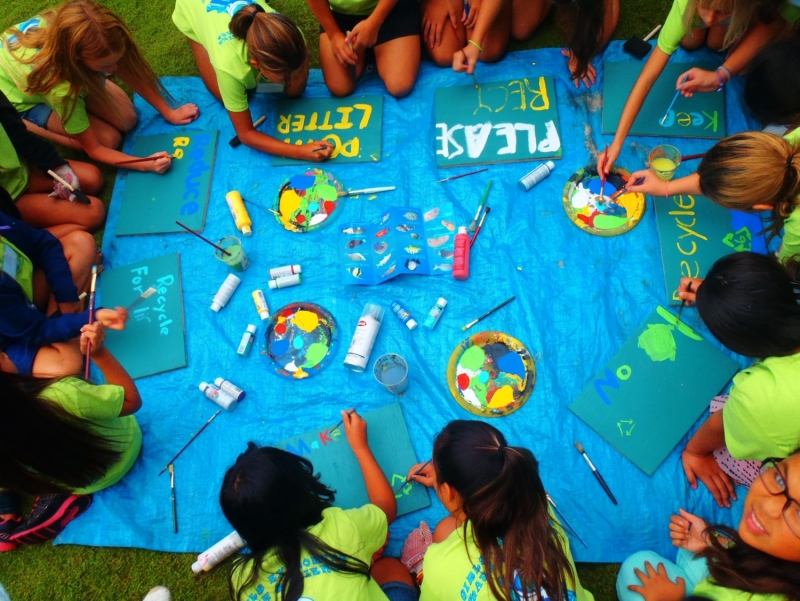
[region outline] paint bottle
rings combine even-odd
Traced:
[[[534,169],[518,181],[518,186],[522,191],[527,191],[547,177],[555,167],[555,164],[551,161],[547,161]]]
[[[455,249],[452,274],[455,280],[466,280],[469,276],[470,243],[471,243],[467,228],[466,226],[459,226],[457,234],[455,238]]]
[[[271,269],[270,268],[269,274],[270,279],[276,279],[284,277],[302,273],[302,269],[301,265],[289,265]]]
[[[365,370],[385,313],[385,309],[378,305],[367,303],[361,315],[344,362],[345,366],[354,371],[362,374]]]
[[[285,288],[295,286],[301,283],[301,275],[289,275],[270,280],[268,283],[269,288],[273,290]]]
[[[443,298],[439,298],[436,304],[431,309],[422,325],[428,329],[433,330],[438,322],[447,304],[447,300]]]
[[[257,329],[255,325],[251,324],[247,326],[246,330],[241,339],[240,344],[236,352],[240,356],[244,357],[248,356],[254,340]]]
[[[229,395],[239,402],[244,399],[246,395],[245,391],[231,382],[222,378],[215,378],[215,385],[223,392]]]
[[[215,385],[204,382],[199,383],[199,389],[203,392],[206,397],[227,411],[232,411],[236,408],[238,401]]]
[[[192,571],[196,574],[210,570],[238,551],[242,549],[246,546],[245,542],[236,531],[234,531],[204,552],[198,555],[196,562],[192,564]]]
[[[252,233],[252,222],[244,203],[243,199],[238,191],[231,191],[225,197],[227,204],[235,222],[236,228],[240,230],[244,236],[250,236]]]
[[[257,311],[262,321],[268,319],[270,315],[268,305],[264,294],[262,290],[258,289],[253,292],[252,296],[256,306]]]
[[[418,324],[411,316],[410,312],[403,307],[399,302],[395,300],[390,305],[392,311],[403,324],[410,330],[414,330]]]
[[[233,274],[229,274],[216,294],[211,306],[212,311],[219,312],[221,308],[225,307],[234,292],[241,282],[240,278]]]

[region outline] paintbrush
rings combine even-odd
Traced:
[[[681,89],[679,88],[676,92],[661,121],[659,122],[662,126],[666,120],[668,116],[670,111],[680,95]],[[688,72],[684,77],[680,85],[682,86],[687,80],[689,75],[688,76]]]
[[[601,181],[600,194],[601,200],[604,196],[604,188],[606,181],[606,170],[608,163],[608,149],[610,145],[606,144],[603,163],[601,167],[601,175],[600,173]]]
[[[221,413],[222,409],[219,409],[190,439],[159,473],[158,476],[164,473],[169,467],[186,449],[210,424],[217,416]]]
[[[89,313],[89,324],[93,324],[96,296],[97,265],[93,265],[90,288]],[[85,369],[85,380],[88,381],[89,377],[91,357],[91,340],[87,338]]]
[[[170,474],[171,502],[172,506],[173,528],[173,533],[178,533],[177,512],[176,497],[175,492],[174,471],[174,467],[171,462],[168,467]]]
[[[648,41],[663,27],[659,23],[644,39],[634,36],[626,41],[623,46],[623,51],[634,56],[640,60],[650,52],[651,47]]]
[[[681,321],[681,317],[682,311],[684,307],[688,301],[681,300],[681,302],[679,310],[677,316],[677,322],[675,323],[680,323]],[[687,286],[687,292],[691,292],[692,290],[692,285],[691,281],[690,281]]]
[[[150,287],[146,290],[129,305],[126,309],[129,312],[133,311],[136,307],[149,297],[156,292],[156,288]]]
[[[157,160],[161,158],[166,158],[162,155],[158,156],[147,157],[132,159],[116,162],[113,164],[116,166],[134,164],[148,161]],[[171,158],[177,158],[176,154],[167,154]]]
[[[628,191],[628,187],[627,185],[622,188],[609,197],[609,201],[614,201],[620,196]],[[645,181],[646,177],[642,177],[638,179],[633,183],[634,186],[639,185]]]
[[[385,192],[392,191],[396,190],[396,186],[388,186],[386,187],[379,187],[367,188],[356,190],[351,190],[338,192],[339,197],[362,194],[372,194]]]
[[[411,478],[407,478],[398,488],[393,491],[395,495],[399,493],[408,483],[414,483],[413,477],[421,474],[424,469],[431,463],[432,459],[427,460],[417,471],[412,474]]]
[[[174,222],[187,231],[193,234],[227,256],[231,256],[231,253],[230,253],[216,244],[212,242],[203,236],[194,231],[187,226],[178,221]]]
[[[592,471],[594,475],[614,505],[618,505],[618,503],[604,479],[587,455],[581,443],[576,441],[573,445],[583,457]]]
[[[560,519],[570,530],[583,545],[588,548],[588,546],[585,542],[579,535],[572,525],[558,508],[550,495],[546,493],[547,500],[553,508],[558,515]]]
[[[492,186],[493,180],[490,179],[488,182],[484,192],[477,211],[474,218],[471,223],[468,229],[471,232],[475,232],[477,226],[477,222],[480,215],[482,211],[488,197],[489,192]]]
[[[229,145],[234,148],[235,148],[241,145],[241,142],[237,134],[229,141]],[[253,124],[253,128],[256,129],[260,125],[266,120],[266,116],[260,116]]]
[[[487,216],[491,209],[491,208],[487,206],[483,214],[476,230],[470,241],[470,248],[473,246],[482,228],[484,222]]]
[[[53,171],[49,169],[47,173],[57,181],[69,189],[72,194],[79,201],[84,204],[91,204],[91,202],[87,195],[80,190],[75,188]]]
[[[484,319],[495,312],[514,300],[515,300],[515,296],[511,297],[495,307],[491,309],[476,319],[461,328],[463,332],[465,331]]]
[[[684,156],[681,159],[682,163],[684,161],[699,159],[702,159],[705,155],[707,153],[698,153],[700,154],[695,154]]]
[[[438,180],[434,183],[440,183],[454,180],[471,175],[483,172],[488,170],[488,168],[484,168],[454,176],[449,177],[444,179]]]
[[[336,430],[343,425],[343,419],[339,421],[335,427],[331,429],[331,433],[332,432]],[[355,409],[351,409],[353,410],[348,410],[345,414],[350,415],[356,411]]]

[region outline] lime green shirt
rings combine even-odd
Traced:
[[[11,48],[16,37],[9,30],[0,37],[0,89],[20,113],[39,104],[46,104],[59,116],[68,134],[79,134],[88,129],[90,125],[86,111],[83,95],[79,95],[75,102],[69,97],[70,83],[65,81],[57,84],[46,94],[27,94],[23,91],[27,86],[27,79],[35,65],[27,64],[19,61],[32,57],[38,50],[34,48],[24,48],[19,46],[15,49]],[[48,26],[48,22],[41,17],[37,16],[15,26],[22,31]]]
[[[784,263],[796,255],[800,255],[800,203],[785,220],[784,223],[782,242],[779,252],[779,260]],[[797,127],[782,137],[793,145],[800,145],[800,127]]]
[[[388,529],[386,516],[383,511],[374,505],[368,504],[360,508],[345,510],[333,507],[324,510],[322,521],[308,529],[310,533],[333,548],[370,564],[373,554],[385,545]],[[304,577],[304,586],[302,597],[315,601],[389,601],[375,581],[360,575],[332,571],[318,559],[302,552],[302,569]],[[274,554],[268,554],[264,559],[257,584],[242,591],[241,598],[256,601],[268,601],[277,599],[276,588],[283,566]],[[232,582],[236,591],[252,569],[253,561],[236,568],[232,576]]]
[[[785,357],[770,357],[743,370],[735,376],[728,400],[723,408],[723,422],[726,446],[733,457],[742,460],[762,460],[769,457],[787,458],[800,444],[800,353]]]
[[[91,422],[90,428],[99,435],[114,441],[114,448],[120,452],[121,456],[117,463],[111,466],[103,477],[85,488],[73,490],[74,494],[90,494],[108,487],[118,482],[130,470],[137,458],[142,444],[142,432],[134,415],[119,417],[124,401],[124,388],[116,385],[93,385],[77,378],[67,377],[49,386],[41,393],[40,397],[55,403],[74,416]]]
[[[776,594],[761,594],[751,593],[735,589],[726,588],[713,584],[710,579],[705,579],[697,584],[692,594],[694,596],[700,597],[714,601],[787,601],[787,598]]]
[[[330,6],[333,11],[343,14],[363,16],[371,14],[378,4],[378,0],[329,0]]]
[[[426,552],[423,565],[424,576],[421,588],[420,601],[497,601],[488,585],[483,560],[474,538],[472,527],[468,524],[466,547],[463,527],[458,528],[440,543],[432,544]],[[575,576],[574,585],[565,577],[568,589],[566,597],[568,601],[593,601],[593,595],[581,586],[570,550],[568,540],[561,525],[551,513],[551,520],[562,539],[565,551]],[[538,596],[534,594],[529,598],[541,601],[549,601],[549,597],[544,590]],[[519,598],[524,598],[520,591]]]
[[[17,199],[24,192],[27,187],[29,179],[29,170],[26,162],[19,157],[16,150],[2,125],[0,123],[0,187],[3,187],[10,195],[12,199]]]
[[[231,112],[243,112],[249,108],[247,91],[256,87],[259,71],[250,65],[248,51],[245,41],[235,38],[229,29],[230,15],[227,10],[233,10],[237,5],[258,3],[266,12],[273,13],[277,12],[263,0],[177,0],[172,18],[178,29],[187,37],[205,48],[216,74],[224,107]]]
[[[34,269],[31,259],[5,238],[0,235],[0,270],[8,275],[20,285],[28,301],[33,303],[33,275]]]

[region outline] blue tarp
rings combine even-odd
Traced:
[[[330,226],[302,236],[284,231],[269,212],[250,207],[255,233],[243,243],[253,263],[228,306],[216,315],[208,306],[228,271],[203,242],[187,234],[116,238],[118,210],[127,179],[122,171],[114,190],[103,247],[107,267],[117,267],[177,250],[181,254],[188,368],[138,380],[144,405],[137,415],[145,435],[142,456],[122,482],[95,495],[93,507],[59,536],[56,542],[198,553],[232,531],[219,509],[218,494],[223,474],[251,439],[265,445],[337,421],[340,408],[374,409],[396,400],[368,374],[355,374],[341,364],[364,303],[400,300],[420,322],[440,295],[450,302],[436,330],[409,331],[388,312],[372,355],[399,351],[411,365],[411,383],[401,403],[419,460],[430,458],[433,436],[450,420],[473,418],[452,399],[444,377],[451,352],[465,336],[460,326],[513,294],[518,300],[471,331],[500,329],[523,341],[537,359],[537,382],[527,405],[510,416],[490,421],[514,444],[529,447],[539,459],[545,486],[589,546],[572,541],[577,561],[619,561],[640,548],[671,554],[668,517],[681,506],[714,522],[733,524],[741,514],[741,501],[731,510],[720,510],[703,485],[692,491],[685,479],[677,448],[652,477],[647,477],[566,408],[666,294],[654,210],[649,205],[643,220],[632,232],[610,239],[585,234],[567,219],[561,202],[567,177],[594,160],[592,153],[612,139],[600,134],[603,62],[598,59],[598,86],[575,91],[558,49],[510,53],[500,64],[479,66],[480,82],[549,74],[555,77],[563,153],[552,175],[526,194],[518,190],[516,183],[534,164],[500,164],[481,174],[438,185],[433,181],[459,172],[437,171],[434,154],[433,101],[435,88],[470,83],[469,77],[424,63],[414,93],[403,99],[384,98],[382,161],[330,167],[347,188],[396,185],[396,192],[347,200]],[[389,206],[431,206],[431,200],[452,201],[458,223],[469,224],[488,178],[495,180],[488,203],[493,209],[472,252],[470,278],[464,283],[448,277],[402,276],[378,287],[344,286],[340,280],[336,247],[339,222],[377,218]],[[234,353],[247,323],[258,323],[250,291],[267,286],[269,268],[294,263],[304,266],[301,286],[266,293],[272,311],[293,301],[314,301],[332,312],[340,327],[340,345],[327,370],[305,381],[284,380],[268,372],[257,349],[245,360]],[[200,119],[186,129],[221,129],[205,232],[212,240],[236,232],[223,195],[234,189],[255,203],[270,207],[280,184],[299,167],[271,168],[268,157],[243,146],[233,150],[227,143],[234,133],[226,113],[196,78],[166,78],[165,85],[179,102],[195,102],[201,107]],[[247,390],[248,396],[233,413],[223,413],[175,463],[180,533],[172,534],[169,476],[156,474],[217,408],[196,389],[199,382],[227,377]],[[408,532],[423,519],[434,526],[446,513],[432,492],[432,507],[400,518],[391,528],[390,554],[397,554]],[[136,136],[176,131],[137,96],[140,123],[124,146],[130,151]],[[741,107],[741,81],[734,81],[727,90],[727,132],[751,129]],[[643,167],[648,150],[662,139],[630,138],[618,163],[632,171]],[[620,502],[612,505],[572,445],[581,441]],[[711,140],[671,139],[686,155],[711,147]],[[360,83],[358,93],[386,93],[373,70]],[[253,113],[275,116],[275,97],[256,96]],[[328,95],[319,71],[312,71],[307,96]],[[710,339],[695,310],[686,309],[682,319]],[[717,55],[677,52],[674,61],[720,60]],[[632,61],[615,41],[603,59]]]

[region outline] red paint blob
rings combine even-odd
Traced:
[[[282,316],[287,318],[293,315],[295,310],[290,308],[282,312],[281,315]]]
[[[470,379],[468,375],[464,373],[458,375],[457,380],[458,385],[461,390],[465,390],[469,387]]]
[[[286,333],[286,328],[287,330],[285,323],[280,323],[275,326],[274,331],[277,333],[282,335]]]
[[[323,204],[324,212],[330,215],[334,211],[336,207],[336,203],[333,201],[325,201]]]
[[[296,219],[296,221],[299,225],[300,224],[304,223],[306,219],[304,214],[299,214]]]
[[[486,399],[487,404],[490,403],[494,395],[497,391],[497,388],[494,388],[487,390]]]

